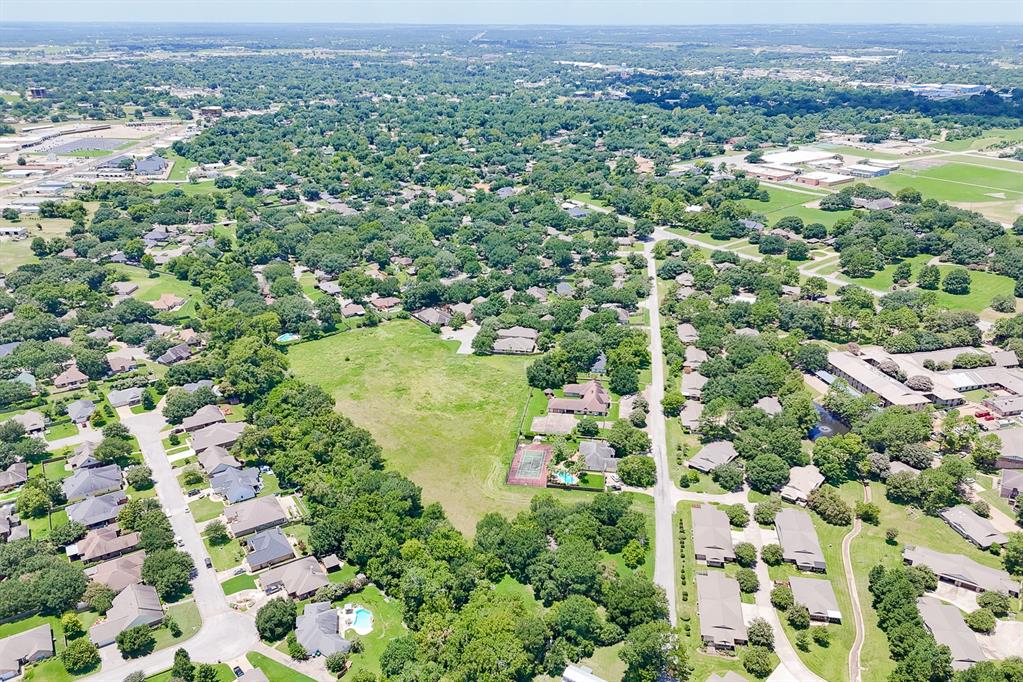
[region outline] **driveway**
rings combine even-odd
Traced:
[[[457,354],[465,355],[469,355],[473,353],[472,343],[481,328],[474,323],[470,322],[464,326],[457,330],[446,327],[442,328],[441,337],[444,340],[454,340],[459,342],[459,347],[456,351]]]

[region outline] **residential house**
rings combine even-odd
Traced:
[[[121,355],[114,353],[107,353],[106,358],[113,374],[118,374],[137,370],[137,362],[133,357]]]
[[[811,620],[826,623],[841,623],[841,616],[832,584],[830,580],[797,576],[789,577],[789,583],[795,603],[805,606],[809,611]]]
[[[152,303],[153,308],[161,312],[166,312],[175,310],[181,307],[185,302],[185,300],[171,293],[165,293],[160,296],[158,300]]]
[[[527,339],[535,342],[539,334],[536,329],[520,326],[514,326],[509,328],[500,329],[496,332],[498,339]]]
[[[100,495],[87,497],[66,507],[66,512],[69,520],[80,523],[87,528],[97,528],[107,525],[116,519],[123,505],[127,502],[127,498],[122,490],[115,491]]]
[[[370,301],[370,305],[375,308],[379,312],[392,312],[400,306],[401,300],[396,297],[379,297]]]
[[[952,604],[947,604],[931,597],[922,597],[917,600],[918,610],[926,628],[933,636],[939,645],[945,645],[950,649],[952,660],[952,668],[957,671],[964,670],[981,661],[987,660],[973,632],[966,624],[959,608]]]
[[[702,396],[702,390],[708,379],[696,371],[691,371],[683,374],[681,379],[680,390],[683,396],[693,399],[700,399]]]
[[[16,511],[15,503],[11,502],[0,506],[0,542],[11,542],[20,539],[27,538],[29,534],[27,525],[21,524],[20,518]]]
[[[28,464],[24,462],[15,462],[9,466],[6,470],[0,472],[0,492],[5,492],[13,489],[26,483],[28,479]]]
[[[242,673],[242,675],[236,678],[235,682],[269,682],[267,676],[258,668],[253,668]]]
[[[693,345],[686,346],[683,368],[697,369],[705,362],[708,360],[708,354],[703,350]]]
[[[111,286],[116,296],[127,297],[136,292],[139,288],[136,283],[128,281],[122,282],[114,282]]]
[[[738,582],[721,571],[715,571],[704,574],[696,574],[697,600],[701,639],[709,648],[732,650],[737,646],[747,643],[747,634],[743,615]]]
[[[114,333],[107,329],[103,328],[100,328],[88,333],[86,336],[91,339],[108,342],[115,338]]]
[[[730,441],[714,441],[703,446],[694,457],[687,461],[687,466],[707,474],[720,466],[734,460],[739,455]]]
[[[61,487],[66,499],[71,502],[90,496],[100,495],[118,490],[122,488],[122,476],[121,469],[115,463],[104,466],[76,470],[61,482]]]
[[[225,449],[219,446],[212,446],[199,453],[198,457],[198,461],[203,470],[211,477],[224,471],[231,469],[240,469],[242,464]]]
[[[551,413],[553,414],[542,415],[534,417],[530,426],[530,431],[537,434],[550,435],[566,435],[572,432],[578,423],[574,416],[570,414],[560,413]]]
[[[704,407],[702,403],[691,399],[686,401],[679,415],[679,419],[682,426],[689,432],[695,432],[699,427]]]
[[[770,416],[775,416],[781,413],[783,409],[781,404],[777,397],[769,396],[760,399],[753,407],[760,409]]]
[[[993,544],[1003,545],[1007,542],[1008,538],[996,529],[990,520],[980,516],[965,504],[943,510],[938,515],[963,537],[982,549],[987,549]]]
[[[683,343],[687,344],[694,343],[698,338],[698,333],[695,327],[689,323],[682,323],[677,325],[676,329],[679,340]]]
[[[359,317],[364,316],[366,313],[365,309],[362,305],[353,303],[348,303],[341,308],[341,312],[344,318]]]
[[[432,326],[437,325],[442,326],[448,324],[451,319],[451,315],[445,310],[435,307],[429,307],[416,312],[413,317],[428,326]]]
[[[333,608],[329,602],[314,602],[306,605],[302,614],[296,620],[295,634],[298,641],[310,656],[322,656],[327,657],[335,653],[348,653],[351,649],[352,643],[340,635],[342,611],[338,608]]]
[[[135,585],[141,583],[141,570],[146,554],[144,550],[114,558],[86,569],[85,574],[93,582],[105,585],[118,594],[131,585]]]
[[[213,424],[200,429],[192,433],[192,447],[197,453],[210,447],[217,446],[229,448],[237,441],[246,426],[246,422],[234,422]]]
[[[775,515],[775,526],[785,561],[793,563],[801,570],[822,572],[826,570],[825,558],[821,549],[815,528],[808,513],[802,510],[791,508],[784,508]]]
[[[6,357],[12,354],[21,343],[20,341],[11,342],[0,344],[0,358]]]
[[[193,353],[188,343],[181,343],[169,349],[157,358],[157,362],[166,365],[171,365],[189,359]]]
[[[268,594],[282,591],[292,599],[301,600],[311,598],[320,588],[329,584],[325,568],[313,557],[307,556],[269,570],[259,575],[258,580],[261,587]]]
[[[79,370],[76,365],[71,365],[53,379],[54,388],[58,391],[69,391],[84,387],[88,384],[89,377]]]
[[[692,508],[692,533],[696,560],[701,561],[711,566],[724,566],[726,562],[735,561],[736,557],[734,552],[729,520],[725,512],[708,503]]]
[[[229,504],[233,504],[254,498],[260,486],[260,477],[259,470],[253,466],[242,469],[236,468],[228,468],[210,476],[210,484],[213,490],[218,494]]]
[[[561,678],[562,682],[608,682],[593,673],[592,669],[586,666],[577,665],[573,664],[569,664],[562,673]]]
[[[37,394],[37,380],[35,376],[27,371],[22,371],[12,379],[12,381],[23,384],[30,389],[33,394]]]
[[[811,464],[806,466],[798,467],[793,467],[790,471],[788,483],[782,487],[781,492],[782,499],[792,503],[805,505],[811,493],[823,484],[824,478],[817,467]]]
[[[10,680],[19,676],[24,665],[40,661],[54,656],[55,648],[51,625],[47,623],[0,640],[0,680]]]
[[[535,341],[527,338],[499,338],[495,340],[492,350],[496,354],[515,354],[519,355],[526,354],[531,354],[536,352],[536,348]]]
[[[582,384],[568,384],[563,387],[565,398],[551,398],[548,403],[548,411],[552,413],[559,413],[593,415],[606,415],[610,408],[611,402],[610,395],[601,383],[595,379]]]
[[[80,425],[86,423],[95,411],[96,407],[92,400],[85,399],[80,399],[70,403],[66,407],[66,412],[73,423]]]
[[[89,630],[90,640],[98,646],[102,647],[113,643],[120,632],[133,627],[142,626],[155,627],[163,621],[164,615],[163,608],[156,590],[151,585],[135,584],[128,586],[113,599],[113,604],[102,621],[96,623]]]
[[[142,403],[144,393],[144,389],[137,387],[133,387],[125,389],[112,391],[106,396],[112,407],[118,407],[138,405]]]
[[[586,440],[579,443],[579,457],[583,464],[583,470],[600,473],[617,471],[618,460],[614,449],[605,441]]]
[[[294,552],[288,538],[279,527],[274,527],[247,536],[243,542],[247,552],[246,561],[249,567],[250,571],[254,572],[262,569],[294,558]]]
[[[988,591],[1001,592],[1015,598],[1020,596],[1021,588],[1020,583],[1012,578],[1006,571],[985,566],[961,554],[948,554],[935,551],[925,547],[907,545],[903,551],[903,560],[905,564],[927,566],[935,573],[940,581],[979,592]]]
[[[222,411],[215,405],[205,405],[197,410],[194,414],[183,419],[179,428],[183,431],[190,433],[214,424],[226,422],[226,418]]]
[[[289,520],[276,497],[269,496],[251,499],[229,507],[225,510],[224,515],[229,529],[234,537],[240,537],[269,528],[282,525]]]
[[[134,551],[138,546],[140,538],[139,533],[135,532],[120,534],[118,524],[113,524],[91,530],[80,540],[66,547],[65,551],[68,557],[72,560],[80,559],[87,563],[103,561]]]
[[[1019,494],[1023,489],[1023,470],[1005,469],[1001,471],[1001,478],[999,488],[999,495],[1009,501],[1010,506],[1017,508]]]
[[[14,416],[10,419],[21,424],[27,435],[34,436],[42,436],[45,430],[45,420],[42,414],[36,411],[30,411]]]
[[[86,441],[77,447],[67,461],[72,469],[84,469],[102,466],[103,462],[94,456],[95,451],[99,444],[98,442],[90,441]]]

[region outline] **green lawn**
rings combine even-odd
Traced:
[[[79,428],[72,422],[68,421],[52,425],[45,433],[45,439],[50,442],[71,437],[77,435]]]
[[[144,302],[152,302],[158,300],[162,294],[170,293],[188,301],[175,313],[181,316],[185,316],[194,312],[196,300],[201,300],[201,291],[189,283],[167,274],[160,274],[156,277],[149,277],[150,273],[142,268],[125,265],[110,266],[117,271],[128,276],[129,280],[138,285],[138,289],[132,296]]]
[[[263,486],[259,492],[258,496],[262,497],[275,495],[279,493],[281,489],[277,476],[271,472],[266,472],[261,475],[261,479]]]
[[[29,529],[31,537],[36,540],[41,540],[48,537],[52,528],[56,528],[67,524],[68,520],[67,514],[64,509],[60,509],[53,512],[47,517],[29,519],[25,522]]]
[[[83,149],[75,151],[61,154],[61,156],[67,156],[83,158],[95,158],[108,156],[112,154],[112,151],[103,149]]]
[[[399,602],[388,598],[375,586],[370,586],[365,589],[346,598],[343,602],[361,605],[373,612],[373,630],[367,635],[359,637],[363,644],[363,651],[352,656],[352,667],[349,674],[364,670],[368,670],[380,676],[379,659],[389,641],[407,634],[407,629],[402,622],[401,606]],[[354,632],[350,631],[348,636],[354,636]]]
[[[155,182],[150,185],[154,195],[158,196],[179,188],[185,195],[194,195],[207,194],[216,191],[213,181],[202,181],[193,183],[191,182],[178,183],[166,182]]]
[[[18,241],[13,241],[5,239],[0,247],[0,271],[8,273],[21,265],[32,263],[37,263],[39,259],[34,255],[30,247],[33,236],[41,236],[48,240],[58,236],[64,236],[73,224],[71,220],[54,218],[50,219],[40,218],[36,216],[24,215],[19,222],[0,220],[0,226],[23,226],[29,228],[29,238]],[[42,227],[38,230],[37,225]]]
[[[217,674],[217,682],[230,682],[236,679],[231,669],[227,664],[221,663],[217,663],[215,666]],[[168,682],[171,678],[171,670],[166,671],[146,678],[146,682]],[[202,661],[192,661],[197,664]]]
[[[230,578],[222,583],[221,585],[225,595],[230,595],[244,590],[255,589],[257,588],[255,577],[248,574],[244,574]]]
[[[201,628],[201,618],[197,606],[193,600],[189,600],[168,606],[165,613],[176,621],[181,631],[180,636],[174,637],[166,627],[161,626],[153,631],[156,642],[156,650],[163,649],[183,642],[195,634]]]
[[[802,218],[805,223],[821,223],[830,227],[841,217],[841,212],[831,212],[803,206],[817,200],[825,194],[810,190],[801,192],[774,187],[764,186],[770,197],[770,201],[764,202],[754,199],[745,199],[740,202],[756,213],[764,214],[768,220],[768,227],[772,226],[782,217],[791,215]]]
[[[269,682],[315,682],[314,680],[271,659],[262,654],[255,652],[251,652],[246,655],[249,662],[255,667],[261,670],[266,676]]]
[[[1023,198],[1023,185],[1020,174],[1004,169],[957,162],[952,162],[930,168],[922,169],[902,168],[886,176],[870,179],[867,183],[894,193],[904,187],[915,187],[926,197],[951,202],[985,202]]]
[[[993,128],[986,131],[979,137],[935,143],[931,146],[935,148],[950,151],[958,151],[979,150],[1001,141],[1006,140],[1023,141],[1023,128],[1008,129],[1004,128]]]
[[[189,503],[189,508],[195,521],[200,522],[211,520],[221,515],[224,508],[224,503],[218,500],[213,500],[208,497],[204,497]]]
[[[503,484],[528,390],[524,372],[530,358],[503,356],[478,357],[455,354],[456,342],[443,342],[424,326],[414,321],[394,320],[374,328],[364,328],[289,347],[292,371],[300,378],[320,385],[335,397],[339,411],[370,430],[382,447],[389,465],[407,475],[422,487],[425,502],[459,502],[446,510],[454,525],[464,532],[471,532],[480,516],[495,509],[511,515],[525,508],[536,491]]]
[[[66,467],[66,460],[58,460],[58,461],[43,463],[43,469],[45,477],[49,480],[60,481],[70,476],[72,472]]]
[[[229,569],[238,566],[244,558],[246,553],[237,539],[232,538],[229,542],[222,545],[211,545],[205,537],[203,541],[211,559],[215,570],[220,571]]]
[[[182,181],[187,180],[188,174],[188,170],[195,166],[195,163],[167,149],[163,154],[168,160],[173,162],[173,166],[168,176],[168,181]]]

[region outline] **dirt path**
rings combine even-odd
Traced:
[[[858,518],[854,520],[853,529],[844,537],[842,545],[842,556],[846,578],[852,604],[855,627],[855,638],[849,654],[848,665],[849,678],[850,682],[860,682],[861,674],[860,655],[865,636],[863,619],[855,577],[852,565],[850,551],[852,542],[858,535],[862,528],[862,522]],[[868,485],[864,485],[864,502],[871,502],[871,489]]]

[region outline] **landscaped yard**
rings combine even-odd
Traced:
[[[249,662],[255,667],[261,670],[266,676],[269,682],[315,682],[313,679],[303,674],[291,669],[264,655],[256,652],[250,652],[246,656]]]
[[[255,589],[257,588],[255,577],[248,574],[243,574],[231,578],[221,583],[221,585],[225,595],[230,595],[244,590]]]
[[[32,518],[24,520],[30,531],[31,539],[40,540],[49,537],[51,529],[66,525],[68,521],[67,513],[63,508],[50,513],[49,517],[45,516],[38,518]]]
[[[204,497],[189,503],[188,505],[193,517],[196,522],[203,522],[213,519],[222,514],[225,505],[220,500],[214,500],[208,497]]]
[[[364,328],[289,347],[291,370],[300,378],[320,385],[335,397],[339,411],[370,430],[381,445],[389,465],[407,475],[423,488],[424,502],[450,503],[446,511],[458,529],[472,533],[477,520],[485,513],[496,510],[510,515],[525,508],[537,490],[505,486],[504,481],[528,389],[524,371],[531,358],[504,356],[479,357],[455,354],[456,342],[444,342],[418,322],[394,320],[374,328]]]
[[[400,602],[387,598],[376,586],[370,586],[365,589],[346,598],[343,602],[362,605],[373,613],[373,630],[367,635],[359,637],[363,644],[363,651],[352,656],[352,667],[349,674],[368,669],[376,675],[380,675],[379,658],[390,641],[408,633],[402,622],[401,607]],[[354,632],[349,631],[348,636],[354,636]]]
[[[158,300],[162,294],[170,293],[188,301],[175,313],[182,316],[194,313],[195,309],[195,302],[201,298],[200,290],[187,282],[167,274],[160,274],[156,277],[149,277],[150,273],[142,268],[124,265],[117,265],[116,271],[126,274],[130,281],[138,285],[138,289],[132,296],[144,302],[152,302]]]
[[[78,431],[78,427],[72,422],[68,421],[52,425],[45,433],[45,439],[50,442],[71,437],[77,435]]]
[[[232,539],[228,542],[222,545],[211,545],[205,537],[203,541],[211,559],[215,570],[220,571],[229,569],[238,566],[244,558],[246,553],[237,539]]]
[[[162,626],[153,631],[157,650],[175,645],[193,636],[201,628],[201,617],[194,601],[190,600],[168,606],[165,613],[174,619],[180,629],[180,635],[176,637],[171,634],[170,630]]]

